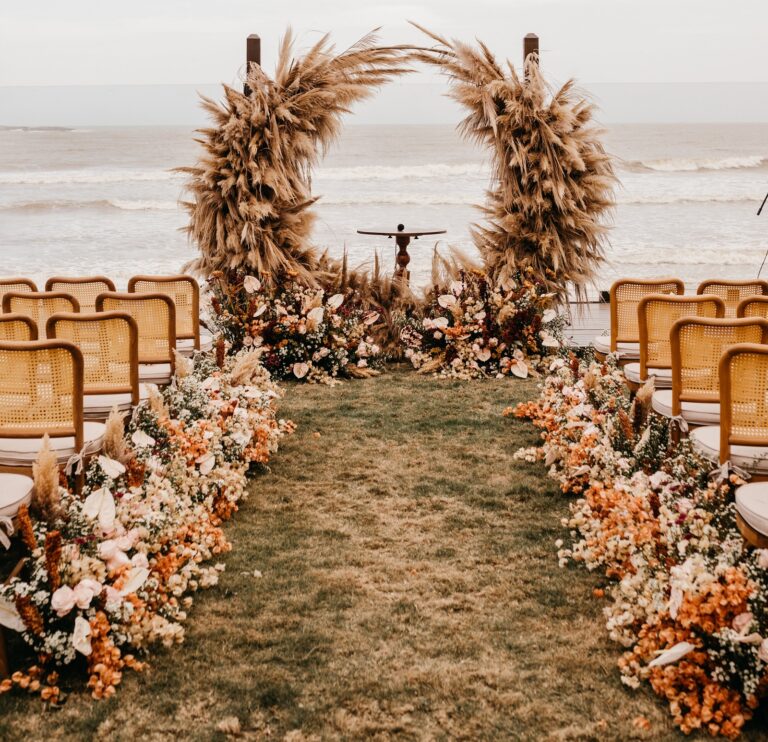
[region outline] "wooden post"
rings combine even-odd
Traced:
[[[539,38],[536,34],[528,33],[523,40],[523,58],[524,62],[523,66],[525,71],[525,69],[530,55],[535,55],[534,58],[535,62],[538,63],[539,55]]]
[[[261,65],[261,38],[256,34],[251,34],[247,37],[246,50],[246,80],[252,64]],[[248,96],[251,92],[246,82],[244,86],[244,94]]]

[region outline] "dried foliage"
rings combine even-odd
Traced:
[[[117,407],[112,409],[106,422],[103,440],[103,449],[106,456],[125,464],[132,458],[132,453],[128,445],[125,440],[123,418]]]
[[[204,155],[195,167],[179,169],[189,175],[188,188],[194,200],[185,204],[191,218],[187,231],[202,253],[188,268],[206,277],[218,270],[225,272],[241,270],[278,283],[285,275],[306,285],[317,286],[320,259],[309,238],[313,221],[311,186],[311,169],[340,132],[342,117],[353,104],[370,96],[377,87],[408,71],[403,65],[402,49],[377,47],[375,31],[338,55],[326,34],[302,56],[295,57],[290,29],[281,44],[274,80],[260,66],[252,64],[247,76],[248,96],[226,85],[222,104],[204,98],[204,107],[213,118],[214,126],[200,131]]]
[[[555,92],[544,82],[535,57],[528,57],[523,80],[509,62],[501,65],[483,43],[476,47],[444,38],[417,26],[435,42],[437,46],[415,52],[416,59],[439,68],[450,79],[450,96],[470,112],[458,127],[464,137],[486,148],[491,155],[492,181],[484,207],[485,223],[473,228],[473,237],[492,278],[504,282],[516,272],[532,267],[536,276],[564,300],[569,282],[579,295],[594,278],[603,258],[607,227],[604,220],[613,203],[612,192],[615,181],[612,165],[600,142],[601,131],[592,125],[593,106],[576,92],[572,80]]]
[[[47,433],[43,439],[43,444],[33,465],[33,478],[34,486],[32,494],[31,508],[37,518],[50,524],[54,523],[61,513],[59,482],[59,471],[57,457],[51,449]]]

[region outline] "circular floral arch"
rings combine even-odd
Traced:
[[[614,171],[592,120],[593,106],[576,91],[571,80],[555,92],[545,82],[534,56],[529,56],[522,79],[509,62],[502,66],[483,43],[475,47],[420,29],[433,44],[427,48],[379,46],[374,32],[339,54],[325,35],[302,56],[295,56],[290,30],[281,43],[274,78],[257,65],[249,65],[246,94],[224,85],[224,101],[203,100],[215,125],[200,132],[204,154],[195,166],[181,169],[189,175],[188,233],[201,252],[190,267],[201,275],[254,273],[263,281],[278,283],[288,277],[311,287],[327,285],[347,266],[319,255],[310,240],[314,218],[311,176],[313,168],[341,131],[343,116],[355,102],[371,96],[381,85],[412,70],[409,65],[415,60],[439,68],[448,78],[450,95],[468,111],[458,128],[463,136],[484,146],[491,156],[492,176],[480,222],[471,231],[490,282],[503,283],[525,270],[564,301],[570,285],[578,294],[594,277],[603,257],[606,213],[613,204]]]

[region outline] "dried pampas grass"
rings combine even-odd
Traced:
[[[125,465],[132,458],[132,453],[125,440],[124,419],[115,405],[106,421],[103,439],[103,449],[106,456],[120,462]]]
[[[200,131],[204,154],[196,166],[179,169],[190,176],[187,185],[193,199],[184,204],[189,214],[188,236],[199,246],[201,256],[188,267],[206,278],[216,271],[242,271],[257,274],[262,280],[280,282],[285,276],[311,286],[318,285],[319,256],[309,240],[314,217],[310,208],[316,200],[311,193],[311,172],[319,157],[339,135],[342,117],[353,104],[370,96],[377,87],[408,71],[402,64],[402,49],[377,47],[374,32],[338,55],[326,34],[302,56],[294,56],[290,29],[281,43],[274,79],[256,64],[247,73],[248,96],[226,85],[222,104],[204,98],[204,107],[214,120],[214,127]]]
[[[43,443],[36,460],[33,464],[33,480],[34,484],[32,493],[31,508],[36,517],[50,525],[54,524],[62,514],[59,481],[59,469],[57,456],[51,449],[48,434],[43,436]]]
[[[455,40],[448,40],[416,25],[437,44],[432,48],[415,51],[416,58],[443,71],[450,80],[450,96],[470,112],[459,126],[464,137],[485,147],[491,153],[492,183],[483,208],[485,223],[474,226],[473,237],[492,279],[503,282],[527,268],[563,301],[567,300],[567,287],[570,283],[579,296],[593,280],[603,259],[607,228],[604,221],[614,203],[612,191],[616,182],[610,158],[601,146],[601,132],[592,125],[593,106],[575,90],[572,80],[555,92],[546,85],[534,56],[528,58],[522,80],[509,62],[502,66],[484,44],[473,47]]]

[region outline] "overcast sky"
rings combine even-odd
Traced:
[[[297,33],[301,48],[313,43],[321,32],[330,31],[340,48],[348,45],[378,25],[384,42],[424,42],[405,20],[416,21],[444,35],[485,41],[497,54],[521,63],[523,36],[530,31],[540,35],[543,69],[551,81],[562,82],[571,77],[599,92],[612,89],[598,83],[654,83],[755,82],[768,80],[768,3],[764,0],[495,0],[430,0],[426,2],[366,2],[359,0],[103,0],[0,0],[0,86],[121,85],[181,84],[203,86],[220,81],[236,84],[243,69],[247,33],[262,35],[264,66],[272,70],[279,39],[289,24]],[[74,97],[71,111],[6,89],[0,96],[0,124],[10,122],[9,116],[40,118],[33,123],[66,123],[88,100]],[[608,117],[635,101],[635,118],[652,105],[659,110],[650,114],[661,121],[681,95],[673,91],[638,102],[634,92],[621,99],[621,90],[607,101]],[[678,106],[696,120],[715,120],[718,114],[737,115],[710,102],[711,113],[699,111],[708,93],[691,86],[690,102]],[[436,82],[426,71],[408,79],[406,86]],[[392,91],[379,105],[409,100],[406,92]],[[762,109],[744,115],[748,120],[768,120]],[[740,99],[765,98],[748,90]],[[422,106],[428,116],[433,104]]]

